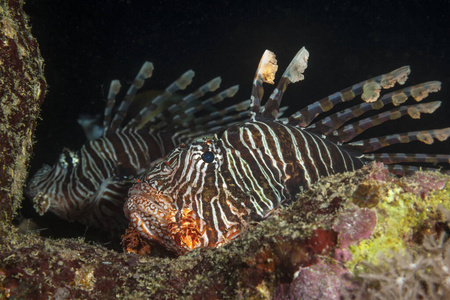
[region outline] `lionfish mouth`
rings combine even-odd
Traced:
[[[138,231],[140,235],[154,242],[158,243],[180,255],[184,254],[198,248],[206,246],[209,242],[206,233],[206,225],[204,221],[200,219],[193,209],[187,208],[183,208],[179,210],[175,207],[173,198],[158,191],[145,183],[137,183],[129,190],[129,196],[124,206],[124,211],[125,215],[129,220],[131,225]]]
[[[45,214],[45,212],[47,212],[50,207],[51,201],[50,197],[47,195],[41,192],[36,193],[33,197],[29,197],[32,199],[34,205],[33,206],[35,209],[41,216]],[[32,195],[32,193],[30,193],[26,196],[31,195]]]

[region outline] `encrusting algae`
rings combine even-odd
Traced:
[[[41,56],[38,44],[32,35],[27,15],[22,10],[23,1],[2,1],[0,5],[0,132],[0,222],[11,222],[21,205],[23,188],[27,174],[27,165],[32,152],[32,139],[39,112],[39,107],[44,99],[46,88],[46,83],[43,72],[44,62]]]
[[[391,257],[395,252],[404,253],[407,247],[416,247],[421,244],[426,236],[434,234],[441,234],[443,221],[442,209],[450,210],[450,177],[436,172],[420,172],[410,176],[399,179],[394,177],[387,177],[382,180],[371,180],[362,184],[371,188],[364,188],[365,195],[359,187],[353,196],[353,201],[365,197],[370,202],[377,202],[375,209],[377,218],[377,224],[370,239],[364,240],[357,245],[349,246],[354,258],[346,264],[357,273],[364,268],[359,262],[364,261],[378,265],[380,256]]]

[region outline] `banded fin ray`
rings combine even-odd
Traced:
[[[307,62],[309,57],[309,53],[304,46],[299,50],[290,63],[283,74],[278,84],[267,101],[261,114],[264,118],[271,119],[277,119],[280,108],[281,101],[285,91],[290,83],[295,83],[304,79],[304,75],[303,74],[307,67]]]
[[[154,111],[158,106],[161,103],[169,98],[178,91],[183,90],[189,85],[190,85],[196,73],[192,70],[189,70],[184,73],[176,80],[167,87],[162,94],[153,99],[150,105],[140,111],[140,113],[129,122],[126,127],[130,128],[139,126],[142,127],[144,126],[140,123],[145,119],[147,115]]]
[[[364,158],[376,161],[380,161],[386,164],[409,163],[428,163],[432,164],[441,163],[445,163],[450,164],[450,158],[448,155],[438,154],[411,153],[410,153],[375,153],[371,154],[364,154]]]
[[[355,118],[356,118],[369,111],[383,109],[385,105],[392,104],[398,106],[405,102],[411,95],[415,101],[419,102],[426,98],[430,93],[439,91],[441,87],[441,82],[437,81],[432,81],[430,82],[422,83],[417,85],[404,88],[384,95],[378,100],[374,102],[364,102],[335,113],[316,122],[308,126],[308,129],[316,131],[322,134],[327,135],[343,126],[343,124]]]
[[[349,124],[339,129],[332,132],[332,135],[338,139],[341,143],[350,141],[358,135],[370,128],[382,124],[382,123],[400,118],[404,116],[409,116],[414,119],[419,119],[421,114],[422,113],[426,113],[431,114],[441,105],[441,101],[435,101],[426,103],[399,107],[383,112],[371,117],[365,118],[354,123]]]
[[[364,153],[374,151],[384,147],[400,143],[408,143],[414,141],[418,141],[422,142],[426,144],[432,144],[435,140],[442,141],[447,140],[450,135],[450,127],[445,128],[430,130],[415,131],[388,135],[367,139],[351,142],[347,144],[357,150]]]
[[[410,66],[405,66],[388,73],[380,75],[351,86],[313,103],[295,113],[289,117],[289,124],[295,126],[306,127],[319,115],[332,109],[336,104],[352,100],[360,94],[362,99],[368,102],[373,102],[379,97],[380,89],[386,89],[395,85],[395,83],[404,84],[407,79],[407,77],[410,73]]]
[[[145,62],[131,85],[128,90],[126,95],[124,99],[121,103],[110,125],[106,129],[104,134],[109,132],[113,132],[120,127],[122,123],[126,116],[128,109],[130,105],[134,99],[137,92],[144,84],[145,79],[151,78],[154,68],[152,62]],[[112,85],[111,83],[111,87],[115,90],[111,93],[117,95],[116,91],[117,87]],[[105,110],[105,116],[107,115],[106,108]],[[106,106],[108,107],[109,102]]]
[[[397,119],[403,116],[408,116],[414,119],[419,119],[421,113],[433,114],[442,102],[436,101],[406,106],[401,106],[408,98],[412,98],[419,103],[433,93],[441,90],[441,82],[433,81],[422,83],[394,91],[381,96],[381,90],[392,88],[396,83],[403,85],[406,81],[410,72],[409,65],[358,83],[313,103],[291,115],[282,123],[293,126],[298,126],[312,132],[318,133],[339,144],[345,149],[353,153],[365,153],[362,157],[370,161],[371,159],[366,153],[373,152],[380,148],[399,143],[408,143],[414,141],[420,141],[430,145],[434,140],[445,141],[450,135],[450,129],[446,128],[389,135],[358,141],[349,142],[357,136],[368,129],[379,125],[385,122]],[[402,161],[398,160],[394,161],[384,160],[385,164],[404,163],[448,163],[450,155],[445,154],[435,157],[431,154],[428,159],[422,155],[417,156],[398,153],[399,156],[406,155],[409,160]],[[363,102],[320,119],[320,115],[330,110],[337,104],[352,100],[357,96],[361,96]],[[272,106],[280,105],[282,97],[287,87],[286,78],[282,76],[277,87],[266,103],[277,103]],[[360,120],[353,123],[347,124],[351,120],[359,117],[366,112],[383,109],[388,103],[397,107]],[[263,81],[259,82],[255,80],[253,90],[262,96],[264,92],[262,85]],[[401,166],[397,165],[390,169],[395,169],[397,174],[400,174]],[[263,112],[265,119],[273,118],[272,114]],[[416,170],[413,166],[409,166],[404,170]],[[272,52],[272,60],[276,62],[275,56]],[[317,121],[311,124],[312,121],[319,117]],[[304,68],[299,75],[303,76]]]

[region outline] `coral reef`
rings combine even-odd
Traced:
[[[23,186],[27,173],[27,165],[32,149],[32,136],[35,128],[39,110],[39,106],[43,100],[46,89],[46,82],[43,75],[43,60],[40,54],[37,41],[32,37],[28,23],[28,18],[22,9],[23,1],[11,0],[0,3],[0,52],[1,96],[0,103],[1,107],[0,114],[0,205],[2,209],[0,216],[0,222],[10,222],[21,203]]]
[[[396,253],[392,253],[392,257],[381,257],[382,264],[375,265],[370,263],[364,262],[368,272],[360,275],[363,280],[363,291],[373,299],[447,299],[450,294],[450,241],[447,234],[442,234],[438,239],[435,235],[426,237],[422,246],[415,249],[406,249],[404,254]]]
[[[359,205],[372,207],[378,219],[371,236],[349,246],[350,251],[346,253],[346,266],[353,271],[354,278],[359,280],[359,289],[347,289],[344,294],[353,299],[447,299],[449,293],[450,247],[449,235],[450,231],[450,177],[436,172],[417,172],[410,176],[400,178],[385,176],[384,171],[380,173],[375,171],[370,174],[356,189],[352,197],[353,202]]]
[[[201,249],[177,258],[148,256],[141,256],[131,253],[127,254],[114,252],[96,244],[92,245],[74,239],[45,239],[32,233],[20,234],[11,226],[2,237],[0,272],[1,276],[0,287],[4,294],[14,295],[20,298],[32,296],[36,298],[46,298],[51,295],[64,298],[123,297],[129,298],[136,297],[170,298],[183,297],[219,299],[242,298],[271,298],[275,295],[283,296],[284,291],[294,296],[299,293],[299,282],[332,268],[339,276],[347,274],[341,257],[336,254],[339,233],[332,229],[340,213],[348,214],[344,205],[359,183],[373,170],[366,168],[355,173],[346,173],[324,179],[299,196],[298,200],[287,208],[282,209],[272,218],[253,225],[238,238],[218,249]],[[336,283],[332,293],[336,296],[340,295],[342,287],[331,274],[328,280]],[[360,236],[347,232],[353,241]],[[318,283],[312,280],[310,286],[312,291]]]
[[[364,269],[364,265],[358,265],[362,261],[378,264],[378,256],[383,255],[388,257],[397,252],[403,253],[405,249],[421,245],[427,235],[441,234],[443,221],[443,210],[450,210],[450,177],[434,172],[418,172],[413,175],[399,179],[394,177],[386,177],[379,180],[366,180],[356,190],[353,196],[353,202],[361,204],[360,198],[372,203],[375,198],[377,203],[375,209],[378,220],[377,225],[371,238],[363,241],[357,245],[349,246],[354,259],[346,264],[352,270],[356,267],[355,273]]]

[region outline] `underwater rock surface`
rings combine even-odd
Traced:
[[[32,296],[39,298],[56,297],[61,299],[107,297],[133,298],[148,297],[158,299],[183,297],[217,299],[255,298],[262,299],[295,299],[299,297],[313,299],[318,296],[324,299],[338,299],[342,296],[358,293],[357,298],[379,293],[383,286],[374,278],[368,277],[372,269],[383,274],[395,274],[389,271],[380,271],[390,267],[370,261],[370,255],[361,255],[367,247],[358,248],[364,240],[376,245],[377,237],[373,233],[385,229],[380,222],[378,208],[359,207],[353,201],[356,190],[360,200],[364,196],[360,187],[370,179],[392,198],[392,192],[416,184],[421,174],[399,179],[388,175],[381,164],[373,164],[359,171],[346,173],[324,178],[299,196],[297,201],[290,206],[281,210],[272,218],[253,225],[237,239],[222,247],[215,249],[200,249],[179,258],[143,256],[132,253],[127,254],[114,252],[99,245],[86,244],[82,239],[45,239],[33,233],[19,234],[14,227],[3,233],[0,254],[0,290],[3,294],[24,298]],[[447,219],[446,207],[450,201],[450,176],[435,174],[435,181],[443,182],[438,189],[427,191],[426,199],[434,199],[426,204],[432,213],[426,221],[426,230],[421,226],[411,228],[409,236],[398,230],[405,239],[406,250],[427,252],[421,242],[437,235],[446,241]],[[433,284],[432,293],[449,291],[444,285]],[[390,245],[386,243],[386,249],[374,248],[373,252],[388,253]],[[370,200],[376,194],[373,187],[365,197]],[[433,208],[435,199],[441,199],[442,203]],[[416,200],[424,201],[420,192]],[[355,268],[362,264],[369,266],[365,268]],[[443,256],[434,255],[446,263]],[[408,192],[398,193],[412,197]],[[420,277],[415,285],[420,287]]]
[[[32,37],[28,20],[28,16],[23,12],[22,7],[25,1],[2,1],[0,8],[0,71],[1,77],[0,100],[0,206],[3,210],[0,214],[0,222],[11,222],[12,217],[19,207],[22,199],[23,186],[27,173],[27,165],[32,149],[32,138],[39,112],[39,107],[45,97],[46,83],[43,73],[44,62],[39,50],[37,41]]]

